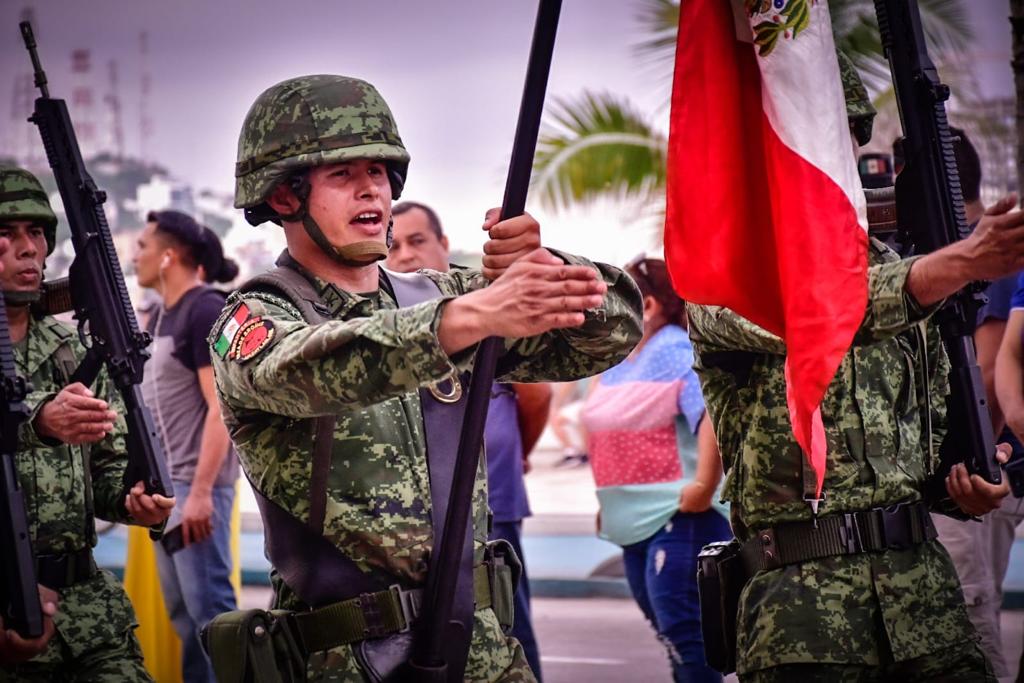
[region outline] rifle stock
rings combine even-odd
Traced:
[[[882,43],[889,62],[903,129],[906,166],[896,179],[896,202],[901,241],[912,245],[916,254],[930,253],[964,238],[970,231],[965,218],[963,197],[945,107],[950,91],[940,80],[928,53],[916,0],[874,0]],[[979,474],[990,483],[1000,483],[1002,476],[996,456],[995,439],[980,369],[977,362],[973,338],[977,312],[982,304],[982,285],[973,283],[948,299],[935,317],[951,363],[949,378],[951,393],[947,400],[949,429],[940,450],[939,483],[954,463],[964,461],[971,472]]]
[[[38,127],[50,166],[56,179],[68,222],[76,255],[69,272],[70,285],[79,334],[88,352],[71,379],[89,385],[104,366],[124,402],[128,434],[128,464],[124,481],[126,488],[142,480],[148,494],[174,495],[162,447],[149,410],[142,401],[140,387],[150,339],[138,326],[102,206],[107,198],[87,172],[64,100],[50,97],[29,22],[21,22],[20,28],[34,68],[35,83],[41,92],[30,120]]]

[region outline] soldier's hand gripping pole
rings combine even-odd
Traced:
[[[17,375],[5,307],[0,300],[0,549],[0,612],[4,628],[12,628],[25,639],[39,638],[43,633],[43,617],[37,585],[35,563],[24,501],[15,464],[20,424],[28,417],[28,410],[23,403],[29,389],[24,379]]]
[[[146,493],[172,497],[173,492],[162,448],[151,413],[143,402],[140,387],[150,339],[138,326],[103,209],[106,198],[86,170],[65,101],[50,98],[30,22],[21,22],[20,29],[34,69],[35,84],[41,92],[30,120],[37,126],[63,202],[76,255],[69,272],[73,303],[80,336],[87,349],[86,357],[71,379],[90,385],[101,368],[105,366],[123,401],[128,432],[127,437],[128,464],[124,478],[126,489],[143,480]]]
[[[484,340],[478,349],[471,378],[466,411],[462,427],[447,515],[440,545],[435,547],[429,568],[422,613],[415,639],[410,666],[417,681],[445,681],[449,676],[443,650],[446,626],[450,618],[467,525],[471,517],[473,492],[491,391],[502,340],[493,337]],[[501,213],[502,220],[518,216],[524,212],[529,182],[539,130],[561,4],[561,0],[540,0]]]
[[[906,166],[896,179],[897,218],[903,241],[913,245],[916,254],[929,253],[964,238],[969,232],[964,213],[964,203],[944,104],[950,93],[948,87],[940,82],[934,65],[928,55],[917,0],[874,0],[882,43],[889,62],[903,129]],[[940,498],[947,497],[942,481],[953,463],[964,461],[971,472],[994,484],[1001,482],[1000,466],[996,458],[995,440],[980,369],[977,363],[973,338],[977,312],[982,303],[982,284],[975,283],[950,297],[935,317],[951,363],[947,435],[940,449],[941,468],[930,489]]]

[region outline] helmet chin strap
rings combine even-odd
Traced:
[[[350,267],[362,267],[387,258],[393,238],[393,218],[389,218],[385,244],[375,240],[364,240],[338,247],[331,243],[308,211],[308,200],[311,189],[307,179],[304,175],[291,187],[301,203],[296,211],[287,215],[281,215],[281,220],[301,222],[306,233],[315,244],[326,254],[337,262]]]

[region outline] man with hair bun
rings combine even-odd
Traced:
[[[217,235],[184,213],[169,210],[149,213],[133,261],[140,286],[154,289],[163,299],[146,326],[154,339],[144,375],[143,391],[164,444],[173,483],[181,503],[174,510],[168,524],[168,545],[156,544],[157,564],[168,614],[182,642],[182,671],[186,681],[214,681],[213,671],[199,641],[199,631],[213,616],[236,608],[235,592],[230,582],[230,519],[239,471],[215,393],[212,367],[206,338],[224,303],[224,295],[204,282],[230,282],[239,274],[236,262],[225,258]],[[180,540],[184,547],[176,551],[171,543]]]

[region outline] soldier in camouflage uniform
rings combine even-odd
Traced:
[[[336,414],[322,535],[366,573],[409,590],[424,586],[433,542],[430,491],[419,389],[468,369],[477,342],[489,335],[507,339],[498,367],[499,382],[569,380],[596,373],[622,360],[640,337],[641,299],[634,283],[618,269],[540,248],[539,225],[529,215],[498,222],[496,210],[489,213],[484,225],[490,232],[482,270],[429,271],[443,298],[400,309],[375,261],[388,255],[391,202],[401,191],[409,161],[386,103],[370,83],[339,76],[307,76],[279,83],[260,95],[248,114],[239,140],[235,203],[254,224],[267,220],[283,223],[288,244],[284,264],[304,274],[319,292],[328,322],[310,325],[282,296],[259,290],[232,297],[212,334],[216,382],[224,417],[248,478],[262,494],[300,520],[309,519],[313,417]],[[520,645],[502,633],[492,608],[477,609],[465,679],[476,681],[534,681]],[[350,645],[342,645],[310,659],[310,674],[337,680],[364,680]],[[487,537],[486,470],[482,461],[476,477],[473,520],[475,563],[481,563]],[[278,583],[278,605],[303,609],[286,585]]]
[[[798,527],[804,538],[823,531],[830,517],[922,501],[924,481],[937,469],[938,446],[945,431],[948,362],[936,330],[926,323],[943,299],[973,280],[994,279],[1024,266],[1024,213],[1010,210],[1016,201],[1012,196],[989,211],[969,238],[932,254],[903,260],[873,237],[869,249],[869,295],[863,321],[821,404],[828,455],[823,497],[816,517],[807,501],[813,494],[813,477],[792,434],[787,410],[784,342],[724,307],[688,305],[688,313],[697,369],[727,471],[723,497],[730,501],[734,534],[756,558],[779,551]],[[754,569],[742,593],[737,624],[737,671],[743,681],[849,681],[902,680],[995,681],[965,611],[958,580],[948,555],[931,533],[901,548],[839,554]],[[991,486],[958,464],[945,482],[947,492],[963,512],[976,516],[991,511],[1008,491],[1007,485]],[[846,63],[843,68],[853,133],[863,145],[873,112],[855,71]],[[939,512],[956,513],[949,498],[941,503],[929,501]],[[858,521],[881,518],[881,512],[860,513]],[[873,530],[864,524],[859,531],[866,536]]]
[[[0,237],[9,241],[0,273],[18,373],[33,385],[26,401],[31,416],[21,427],[16,465],[24,497],[40,583],[58,595],[56,612],[43,637],[25,644],[11,630],[0,641],[0,680],[73,681],[149,681],[135,634],[135,614],[121,585],[109,572],[97,570],[90,551],[96,542],[94,515],[110,521],[150,526],[160,524],[169,514],[175,500],[143,495],[141,482],[126,494],[121,480],[126,466],[124,422],[103,398],[110,386],[102,372],[92,391],[78,383],[68,385],[68,378],[85,352],[73,329],[50,317],[34,318],[29,307],[38,299],[45,258],[54,249],[57,220],[37,179],[25,170],[0,167]]]

